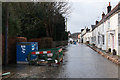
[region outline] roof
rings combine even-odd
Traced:
[[[101,24],[107,20],[114,14],[118,11],[120,11],[120,1],[109,13],[104,16],[96,26],[97,27]]]

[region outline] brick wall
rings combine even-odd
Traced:
[[[21,37],[9,37],[8,40],[8,64],[15,64],[16,62],[16,42],[27,42],[27,38]],[[5,59],[4,61],[5,57],[5,37],[6,36],[2,35],[2,63],[5,64]]]

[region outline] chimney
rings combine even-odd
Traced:
[[[96,25],[99,23],[96,19]]]
[[[102,16],[102,20],[104,18],[105,14],[103,11]]]
[[[111,6],[109,1],[109,6],[107,8],[107,12],[108,14],[111,10]]]

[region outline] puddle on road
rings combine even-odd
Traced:
[[[14,73],[14,75],[10,77],[15,78],[108,78],[106,77],[111,78],[116,78],[117,76],[117,72],[116,72],[118,68],[117,67],[115,64],[108,62],[100,56],[94,54],[92,53],[96,53],[95,52],[86,46],[84,45],[69,45],[69,46],[66,50],[68,51],[64,52],[64,59],[63,64],[62,64],[59,66],[40,66],[30,65],[32,66],[26,65],[11,65],[11,67],[5,68],[4,69],[9,71],[9,70]]]
[[[64,67],[62,66],[65,66],[67,61],[64,61],[63,63],[58,66],[58,65],[47,66],[45,65],[39,66],[41,65],[35,66],[37,65],[29,65],[31,66],[27,65],[19,65],[21,64],[16,65],[12,65],[9,67],[4,68],[4,70],[10,70],[13,75],[12,74],[11,78],[55,78],[59,76],[60,73],[61,75],[61,71],[64,72],[64,68],[63,70]]]

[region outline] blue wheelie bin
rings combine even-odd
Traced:
[[[38,51],[38,42],[18,42],[16,46],[16,51],[17,55],[16,53],[17,57],[16,55],[17,59],[16,57],[17,63],[20,62],[27,62],[27,56],[30,52],[34,51]],[[31,58],[33,59],[37,57],[36,55],[32,55]]]

